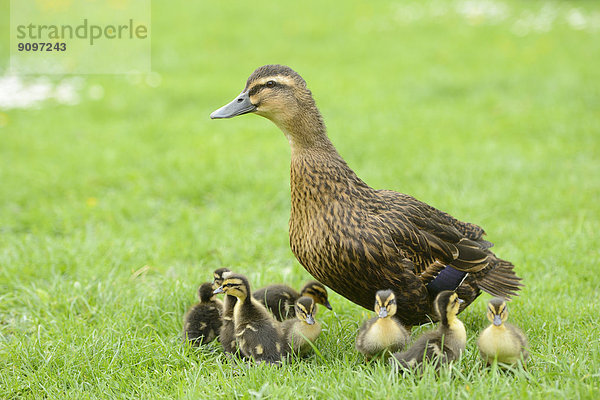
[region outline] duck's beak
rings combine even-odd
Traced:
[[[240,115],[248,113],[255,111],[257,107],[251,103],[248,92],[243,92],[236,97],[233,101],[226,105],[218,109],[210,114],[210,119],[216,119],[229,118]]]
[[[388,316],[388,312],[386,307],[381,307],[378,315],[380,319],[381,318],[384,318]]]
[[[325,300],[323,304],[327,309],[332,310],[332,307],[328,301],[329,300]]]
[[[500,315],[494,315],[493,324],[493,325],[498,326],[499,326],[503,323],[502,322]]]
[[[306,323],[310,325],[313,325],[315,322],[314,318],[312,314],[307,314],[306,319]]]
[[[219,287],[213,291],[213,294],[217,294],[225,292],[224,291],[222,286]]]

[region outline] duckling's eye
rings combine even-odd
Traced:
[[[275,86],[276,82],[272,80],[271,80],[267,82],[266,85],[267,87],[271,88]]]

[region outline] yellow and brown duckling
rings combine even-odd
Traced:
[[[201,284],[198,290],[199,303],[193,305],[186,313],[184,317],[184,325],[183,338],[195,346],[205,344],[215,339],[219,335],[221,327],[221,317],[223,305],[221,300],[217,299],[215,294],[213,294],[212,284],[209,282]]]
[[[444,363],[447,363],[458,359],[466,347],[466,333],[464,325],[457,317],[460,305],[462,301],[455,292],[449,291],[443,291],[435,299],[434,307],[440,321],[439,326],[433,331],[427,332],[420,336],[410,348],[403,352],[393,354],[392,362],[397,362],[397,364],[403,368],[411,369],[420,367],[425,359],[437,367]]]
[[[377,288],[388,287],[396,293],[401,305],[397,317],[406,325],[427,323],[433,315],[432,300],[439,291],[455,289],[466,302],[463,307],[471,303],[483,290],[495,296],[509,297],[516,294],[522,285],[510,262],[498,258],[490,249],[491,243],[483,239],[485,231],[477,225],[461,221],[408,195],[388,190],[375,190],[360,179],[341,157],[328,137],[324,122],[304,79],[291,68],[281,65],[265,65],[254,71],[248,79],[242,92],[230,103],[213,112],[211,118],[230,118],[241,114],[253,113],[269,119],[283,131],[291,147],[291,213],[289,231],[291,248],[297,259],[312,276],[346,298],[368,309],[372,307]]]
[[[356,349],[365,356],[365,360],[369,360],[385,351],[394,352],[402,350],[408,342],[410,337],[409,333],[401,323],[393,317],[397,310],[396,298],[394,293],[390,290],[381,290],[376,293],[376,299],[374,309],[377,316],[364,322],[360,329],[356,339]]]
[[[284,337],[287,345],[294,354],[303,355],[310,351],[311,345],[321,333],[321,324],[314,318],[317,308],[313,298],[304,295],[297,300],[294,307],[296,318],[287,320],[283,322]]]
[[[222,323],[219,336],[220,341],[224,351],[227,354],[238,354],[239,352],[235,335],[235,328],[233,319],[234,309],[237,299],[235,296],[225,294],[223,302]],[[228,268],[219,268],[213,272],[213,290],[218,289],[222,284],[226,276],[232,273]]]
[[[529,354],[527,339],[524,333],[517,327],[511,324],[506,323],[508,316],[508,308],[505,300],[500,298],[494,298],[489,301],[487,309],[487,318],[492,324],[482,331],[478,339],[477,344],[481,355],[486,362],[490,364],[497,360],[497,362],[507,364],[514,364],[520,361],[526,362]]]
[[[221,286],[222,283],[226,276],[232,272],[230,269],[224,267],[222,268],[216,269],[213,273],[213,290],[216,289]]]
[[[321,283],[314,281],[310,281],[303,287],[299,293],[287,285],[276,284],[267,286],[257,290],[253,293],[253,297],[266,306],[267,309],[272,312],[277,320],[281,321],[292,318],[296,316],[294,309],[296,301],[301,297],[305,296],[310,297],[317,303],[323,305],[331,311],[332,308],[328,300],[327,289]]]
[[[227,274],[220,287],[216,289],[214,293],[224,293],[237,298],[233,314],[233,319],[237,344],[243,356],[250,358],[256,361],[263,361],[269,363],[279,363],[286,352],[284,345],[282,327],[273,317],[264,306],[251,296],[250,284],[245,276],[238,274]]]

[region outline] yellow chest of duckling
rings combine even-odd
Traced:
[[[498,327],[492,325],[485,329],[480,336],[478,343],[479,350],[483,357],[489,362],[493,361],[496,357],[498,362],[510,364],[517,362],[520,359],[521,347],[511,331],[502,326]]]
[[[452,333],[456,339],[460,344],[465,345],[467,337],[466,336],[466,330],[463,323],[458,318],[454,318],[454,320],[449,323],[450,329]]]
[[[404,341],[404,333],[402,329],[395,321],[390,318],[383,318],[377,320],[370,328],[365,336],[364,341],[366,346],[374,348],[375,347],[383,349],[395,346],[400,341]]]
[[[305,323],[298,323],[294,324],[293,328],[289,335],[287,339],[290,345],[295,352],[302,349],[309,345],[308,341],[309,342],[313,342],[317,339],[321,332],[321,324],[315,321],[314,325],[310,325]]]

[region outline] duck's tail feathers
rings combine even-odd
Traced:
[[[514,271],[514,265],[508,261],[498,258],[489,250],[489,266],[480,272],[475,274],[477,278],[477,284],[480,289],[494,296],[501,297],[505,299],[510,300],[512,296],[518,295],[518,291],[524,286],[521,282],[521,278],[516,275]]]

